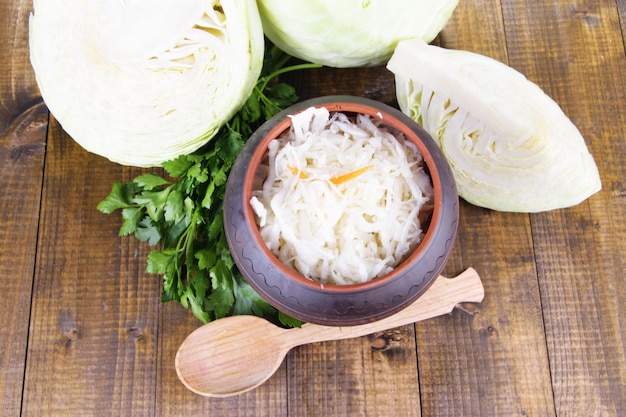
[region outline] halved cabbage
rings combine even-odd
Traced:
[[[217,131],[241,106],[250,94],[261,71],[264,43],[260,17],[254,0],[207,0],[99,1],[35,0],[30,22],[30,44],[31,60],[42,96],[50,111],[73,139],[86,149],[121,164],[140,166],[156,166],[179,155],[193,152],[212,138]]]
[[[377,65],[387,62],[399,40],[418,37],[430,42],[444,27],[457,5],[458,0],[297,0],[259,0],[258,4],[265,33],[274,44],[293,56],[312,62],[332,67],[355,67]]]
[[[395,74],[398,103],[403,112],[423,126],[438,143],[452,168],[460,195],[470,203],[499,211],[528,212],[539,212],[576,205],[601,189],[601,183],[597,167],[579,131],[557,104],[537,86],[516,70],[493,59],[472,52],[444,49],[416,39],[400,42],[388,64],[388,69]]]

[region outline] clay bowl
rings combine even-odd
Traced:
[[[224,218],[227,240],[237,266],[251,286],[268,302],[281,311],[305,322],[334,326],[347,326],[363,324],[384,318],[402,309],[417,299],[435,280],[445,265],[453,246],[457,230],[459,200],[453,176],[448,163],[432,138],[416,123],[398,110],[385,104],[364,98],[348,96],[327,96],[301,102],[278,114],[259,128],[248,140],[229,174],[224,203]],[[267,247],[260,234],[250,202],[255,176],[270,142],[291,127],[289,116],[311,107],[326,107],[330,112],[361,113],[378,118],[400,131],[417,146],[424,159],[434,190],[434,209],[424,237],[419,245],[404,261],[388,274],[364,283],[348,285],[322,285],[295,272],[282,263]]]

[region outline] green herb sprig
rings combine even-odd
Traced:
[[[120,210],[123,221],[119,231],[120,236],[132,235],[152,246],[160,244],[160,249],[153,249],[147,258],[147,272],[163,276],[162,302],[176,301],[192,311],[195,317],[205,323],[230,315],[249,314],[264,317],[288,327],[298,327],[299,321],[275,309],[257,294],[243,278],[231,255],[224,232],[222,204],[229,172],[245,141],[263,122],[298,100],[295,90],[292,86],[273,80],[285,72],[320,67],[314,64],[285,66],[291,57],[272,46],[266,50],[263,69],[252,93],[243,106],[205,147],[191,155],[184,155],[163,164],[166,176],[150,172],[140,175],[130,182],[113,184],[110,194],[97,205],[97,209],[108,214]]]

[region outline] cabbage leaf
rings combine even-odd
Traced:
[[[182,154],[189,154],[208,142],[243,104],[253,89],[261,70],[263,58],[264,41],[260,17],[254,0],[207,0],[99,1],[35,0],[30,22],[30,45],[31,61],[43,99],[53,115],[72,138],[87,150],[124,165],[157,166]]]
[[[602,189],[597,167],[580,132],[555,101],[536,85],[515,69],[488,57],[467,51],[451,50],[427,44],[423,40],[415,39],[401,42],[388,63],[388,68],[395,76],[398,103],[402,111],[423,126],[439,145],[451,165],[460,196],[472,204],[500,211],[523,212],[539,212],[576,205]]]
[[[458,4],[458,0],[321,0],[259,0],[258,3],[265,34],[276,45],[291,55],[308,61],[332,67],[346,68],[377,65],[386,63],[400,39],[421,38],[428,42],[435,38],[445,25]]]

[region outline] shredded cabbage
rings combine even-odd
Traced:
[[[378,65],[387,62],[399,40],[419,37],[429,42],[434,39],[446,24],[458,4],[457,0],[264,0],[259,0],[258,4],[265,33],[274,44],[293,56],[312,62],[332,67],[354,67]]]
[[[302,275],[325,284],[351,284],[362,283],[388,273],[416,248],[423,236],[423,225],[432,211],[433,190],[421,156],[415,145],[377,119],[361,114],[354,117],[338,112],[331,113],[325,108],[310,108],[292,117],[292,128],[269,145],[267,175],[262,184],[253,194],[250,203],[257,216],[260,233],[270,250],[285,264]]]
[[[42,96],[50,111],[72,138],[86,149],[122,164],[141,166],[154,166],[183,154],[191,153],[211,139],[218,130],[241,106],[250,94],[261,71],[264,43],[260,18],[254,0],[207,0],[102,1],[34,0],[34,12],[30,20],[30,44],[31,60]]]
[[[490,58],[472,52],[444,49],[416,39],[400,42],[387,67],[395,74],[398,103],[403,112],[423,126],[437,142],[452,167],[459,195],[471,203],[494,210],[518,212],[539,212],[576,205],[601,189],[601,184],[597,167],[579,131],[563,112],[560,107],[537,86],[513,68]]]

